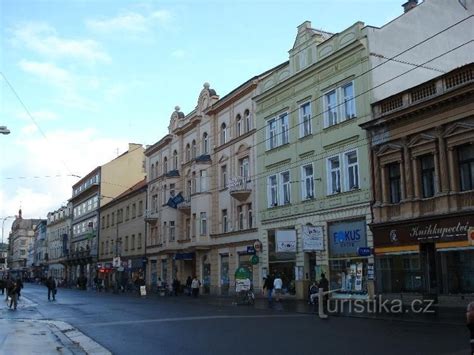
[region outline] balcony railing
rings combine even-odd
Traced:
[[[252,191],[252,181],[250,181],[249,177],[235,177],[230,179],[229,184],[229,191],[231,196],[239,200],[239,201],[243,201],[247,199],[251,193]]]

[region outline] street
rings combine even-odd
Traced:
[[[208,302],[206,298],[194,299],[186,296],[172,297],[160,297],[156,295],[141,297],[137,295],[102,293],[59,288],[56,302],[47,302],[47,288],[41,285],[25,284],[17,312],[8,310],[5,301],[1,302],[0,317],[11,321],[15,319],[63,321],[72,325],[114,354],[129,354],[137,352],[146,354],[331,354],[469,354],[468,331],[464,326],[439,323],[424,323],[332,317],[328,320],[322,320],[314,315],[282,311],[279,303],[268,309],[258,309],[248,306],[234,306],[229,298],[220,304]]]

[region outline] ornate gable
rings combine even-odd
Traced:
[[[408,145],[410,148],[418,146],[425,144],[434,142],[436,141],[436,137],[426,133],[422,133],[418,135],[417,135],[411,139]]]
[[[457,122],[447,127],[443,135],[445,138],[453,136],[460,134],[465,134],[467,130],[468,131],[474,130],[474,123],[472,122]]]
[[[168,126],[169,133],[173,133],[172,132],[183,124],[185,116],[183,112],[180,111],[180,107],[179,106],[175,106],[175,111],[171,114],[169,128]]]

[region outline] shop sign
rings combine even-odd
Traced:
[[[468,237],[469,245],[474,246],[474,227],[470,227],[468,233]]]
[[[256,255],[254,255],[250,257],[250,261],[252,265],[255,265],[259,263],[259,257]]]
[[[102,263],[97,263],[97,267],[98,269],[102,268]]]
[[[379,227],[375,224],[373,228],[374,236],[374,246],[378,247],[387,246],[417,244],[420,242],[441,242],[466,241],[466,235],[470,236],[470,231],[474,223],[474,219],[471,214],[470,216],[459,216],[444,218],[433,219],[427,221],[400,223],[396,225]]]
[[[255,248],[253,247],[255,246],[247,246],[247,254],[255,254],[256,252]]]
[[[303,251],[319,251],[324,250],[324,241],[323,228],[320,226],[308,226],[306,225],[302,227]]]
[[[369,280],[373,280],[375,279],[374,268],[374,264],[368,264],[367,267],[367,279]]]
[[[361,256],[370,256],[372,253],[372,249],[369,247],[359,247],[358,250],[358,255]]]
[[[113,267],[116,268],[120,267],[121,263],[121,261],[120,257],[114,257],[112,263]]]
[[[276,233],[276,252],[291,252],[295,253],[296,251],[296,231],[294,230],[277,230]]]
[[[360,247],[361,248],[367,247],[366,232],[366,225],[365,220],[359,220],[355,221],[352,221],[333,223],[329,225],[329,233],[328,237],[331,256],[359,256],[358,252]]]

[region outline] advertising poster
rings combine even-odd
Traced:
[[[302,227],[303,252],[304,251],[319,251],[324,250],[324,243],[323,228],[320,226],[308,226],[306,225]]]
[[[355,291],[362,291],[362,286],[363,268],[363,263],[357,263],[356,266],[356,270],[355,285],[354,287]]]
[[[276,233],[276,252],[296,252],[296,231],[294,230],[277,230]]]

